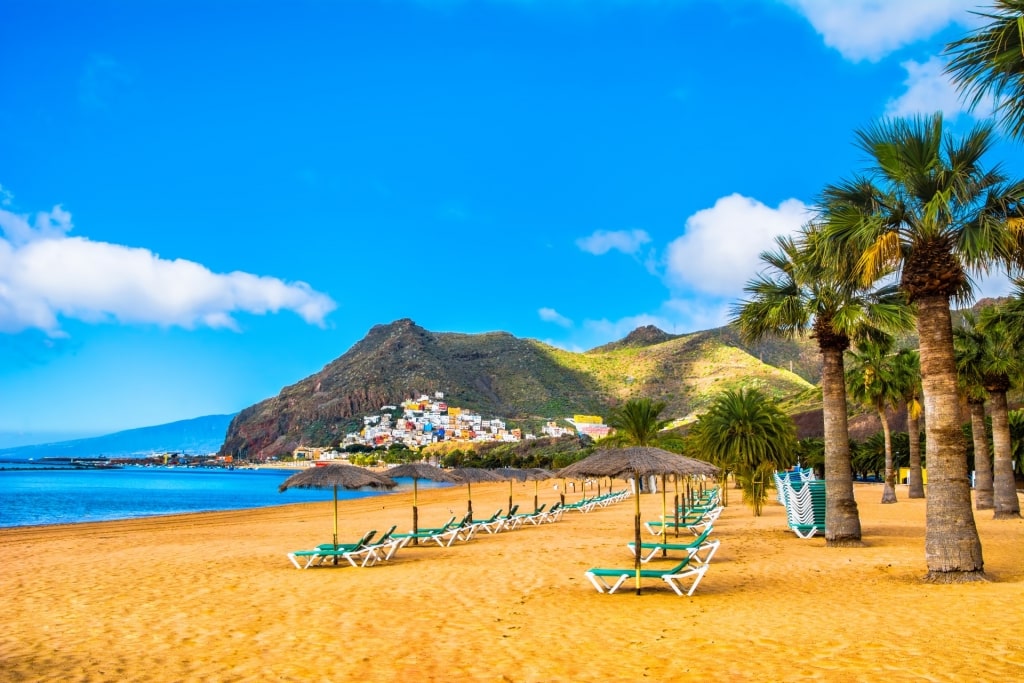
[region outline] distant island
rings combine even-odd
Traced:
[[[132,429],[96,437],[0,449],[0,459],[19,460],[50,458],[142,457],[166,452],[193,455],[216,453],[223,442],[227,428],[234,416],[234,414],[205,416],[154,426]]]

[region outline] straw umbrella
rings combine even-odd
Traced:
[[[357,489],[365,487],[388,489],[395,487],[397,483],[387,476],[379,474],[363,468],[345,464],[333,464],[321,467],[310,467],[287,478],[279,487],[279,492],[283,492],[290,488],[311,489],[326,489],[333,488],[334,496],[334,525],[333,544],[337,549],[338,541],[338,499],[337,495],[339,486],[346,489]]]
[[[486,469],[469,467],[454,468],[449,472],[461,482],[467,484],[468,502],[468,512],[470,516],[472,515],[471,484],[476,483],[501,481],[501,479],[491,471]]]
[[[636,588],[636,594],[640,595],[641,547],[641,523],[639,493],[639,481],[641,477],[665,474],[688,475],[713,474],[718,472],[718,468],[708,463],[683,456],[654,447],[604,448],[560,471],[560,476],[571,477],[605,476],[617,478],[632,478],[635,483],[635,517],[634,524]]]
[[[388,476],[395,478],[407,477],[413,479],[413,534],[418,533],[418,480],[423,479],[431,481],[455,483],[461,481],[446,471],[436,466],[421,462],[409,462],[388,470]],[[414,536],[413,543],[417,545],[419,539]]]

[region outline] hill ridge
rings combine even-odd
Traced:
[[[737,385],[758,385],[780,400],[810,389],[810,384],[792,373],[762,363],[742,350],[705,335],[670,335],[652,326],[640,327],[621,341],[582,353],[565,351],[533,339],[523,339],[502,331],[474,334],[428,331],[406,317],[387,324],[373,326],[361,340],[318,372],[282,389],[280,393],[241,411],[230,424],[221,452],[243,458],[261,459],[293,450],[297,445],[320,446],[335,443],[365,415],[377,413],[382,405],[441,391],[450,405],[458,406],[527,426],[577,413],[606,414],[611,407],[632,397],[646,396],[667,402],[670,417],[685,418],[709,402],[720,390]]]

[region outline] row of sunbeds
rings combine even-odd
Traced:
[[[714,530],[713,523],[721,513],[722,507],[719,503],[717,489],[706,492],[694,505],[679,510],[679,514],[646,523],[647,529],[661,540],[653,542],[641,542],[641,562],[646,566],[639,570],[640,579],[661,579],[678,595],[691,596],[709,568],[711,560],[720,546],[720,540],[709,538]],[[626,568],[591,568],[585,574],[599,593],[613,594],[628,580],[637,576],[636,567]],[[647,564],[657,557],[667,558],[671,555],[683,554],[682,559],[674,566],[656,569],[646,568]],[[692,540],[669,541],[667,534],[668,529],[680,530],[685,528],[695,536]],[[625,544],[635,557],[636,549],[635,541]]]
[[[322,544],[312,549],[293,551],[286,555],[296,568],[303,569],[333,561],[337,565],[341,560],[354,567],[367,567],[393,558],[398,551],[413,542],[436,543],[442,547],[450,546],[458,541],[469,541],[480,531],[490,534],[516,529],[525,524],[537,525],[559,521],[566,510],[579,510],[585,512],[621,499],[629,494],[625,490],[562,505],[559,501],[549,507],[542,505],[534,512],[519,513],[517,504],[505,515],[501,508],[488,518],[474,519],[471,512],[459,520],[453,515],[443,526],[430,528],[419,528],[416,532],[396,533],[397,525],[393,526],[380,537],[376,537],[376,530],[371,530],[356,542],[347,544]]]

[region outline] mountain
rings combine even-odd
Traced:
[[[581,353],[568,352],[535,340],[520,339],[503,332],[479,334],[433,333],[406,319],[373,327],[363,339],[319,372],[283,389],[280,394],[241,411],[230,425],[220,453],[258,459],[292,451],[297,445],[321,446],[338,442],[346,432],[361,425],[358,419],[404,399],[441,391],[449,404],[528,426],[578,413],[601,414],[629,398],[643,396],[665,401],[669,418],[685,418],[702,409],[721,390],[742,385],[756,385],[782,401],[798,395],[814,404],[814,387],[793,373],[760,362],[749,354],[706,333],[673,336],[651,326],[638,329],[621,341]]]
[[[125,457],[170,452],[193,454],[203,454],[216,452],[222,443],[229,424],[235,415],[211,415],[154,426],[127,430],[103,436],[4,449],[0,450],[0,458],[19,459],[49,457]]]

